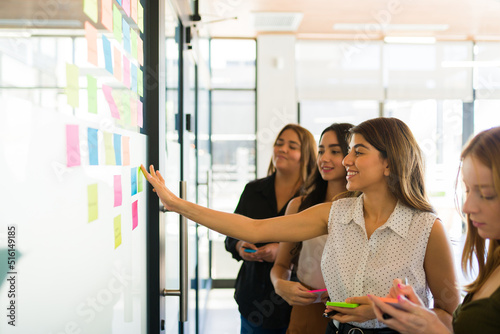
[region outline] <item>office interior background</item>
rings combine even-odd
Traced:
[[[302,124],[318,138],[322,130],[332,122],[358,123],[377,116],[399,117],[410,126],[426,156],[426,182],[431,200],[447,228],[459,264],[464,227],[459,210],[462,195],[458,175],[460,147],[473,135],[500,122],[500,0],[429,1],[389,0],[343,2],[336,0],[263,1],[223,0],[2,0],[0,7],[0,161],[3,191],[0,203],[0,309],[15,305],[15,327],[8,323],[10,310],[0,317],[0,333],[210,333],[208,304],[218,304],[210,297],[213,290],[231,288],[239,266],[224,249],[224,236],[164,210],[138,170],[138,165],[154,163],[167,177],[167,184],[181,196],[214,209],[233,212],[246,182],[266,175],[275,136],[289,122]]]

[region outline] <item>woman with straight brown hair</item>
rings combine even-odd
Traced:
[[[321,268],[330,298],[334,302],[345,302],[359,304],[356,308],[328,307],[328,311],[339,312],[331,317],[341,323],[338,329],[330,322],[327,333],[353,334],[358,332],[383,334],[396,333],[377,319],[367,294],[384,296],[388,294],[395,278],[407,278],[425,304],[429,303],[431,291],[434,299],[434,311],[441,320],[451,324],[451,312],[456,308],[458,301],[451,249],[442,224],[427,201],[423,179],[423,162],[419,147],[407,125],[395,118],[377,118],[363,122],[351,130],[350,151],[343,161],[347,174],[347,190],[363,192],[359,197],[341,199],[328,203],[322,203],[293,215],[259,220],[211,210],[183,200],[172,194],[165,186],[162,176],[150,165],[150,174],[141,166],[146,178],[154,187],[165,207],[186,217],[221,233],[252,242],[277,241],[302,241],[328,233],[322,259]]]
[[[398,298],[401,310],[385,304],[375,297],[371,297],[374,303],[373,307],[378,319],[402,333],[424,333],[429,334],[454,333],[458,334],[481,333],[499,333],[500,298],[500,126],[482,132],[472,139],[462,152],[462,175],[466,190],[466,199],[463,206],[463,211],[467,216],[467,234],[462,257],[462,268],[464,272],[471,272],[477,263],[478,271],[478,277],[464,288],[468,293],[463,302],[454,313],[453,326],[452,331],[440,321],[433,313],[428,311],[416,295],[412,286],[403,284],[398,280],[394,281],[394,286],[391,292],[392,296]],[[384,313],[389,314],[392,318],[383,317]]]

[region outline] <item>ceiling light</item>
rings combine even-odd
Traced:
[[[342,31],[366,31],[364,30],[373,31],[444,31],[449,28],[449,24],[390,24],[368,23],[340,23],[333,25],[333,30]]]
[[[384,42],[390,44],[433,44],[437,41],[435,37],[409,37],[391,36],[387,36],[384,38]]]
[[[255,31],[296,31],[301,22],[303,17],[303,13],[290,12],[256,12],[252,13],[252,17],[254,25]]]

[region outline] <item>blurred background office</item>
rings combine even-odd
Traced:
[[[331,122],[357,123],[378,116],[398,117],[408,124],[425,152],[426,180],[432,202],[446,226],[459,264],[464,226],[455,204],[461,202],[460,182],[456,190],[460,148],[469,138],[483,129],[500,125],[500,0],[429,1],[390,0],[345,2],[334,0],[265,1],[223,0],[4,0],[0,2],[0,167],[3,177],[0,210],[0,277],[14,271],[18,275],[15,299],[8,297],[9,286],[5,278],[0,284],[0,307],[16,300],[18,320],[16,329],[1,320],[0,332],[87,333],[238,333],[239,320],[231,289],[239,266],[224,249],[224,237],[170,212],[164,212],[136,169],[142,163],[155,163],[168,178],[169,186],[186,198],[218,210],[233,211],[246,182],[266,175],[273,139],[286,123],[300,123],[317,137]],[[9,253],[8,226],[18,226],[16,253]],[[15,256],[16,266],[9,269],[7,262]]]

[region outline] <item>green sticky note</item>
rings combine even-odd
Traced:
[[[137,33],[135,30],[131,30],[131,36],[130,34],[131,42],[131,54],[134,59],[137,59],[138,53],[137,37]]]
[[[138,174],[137,181],[138,192],[141,192],[143,189],[143,173],[140,167],[139,166],[137,170]]]
[[[113,30],[114,38],[119,42],[117,43],[122,44],[122,33],[123,35],[122,26],[122,16],[119,10],[116,6],[117,5],[113,4]]]
[[[137,76],[137,92],[142,98],[143,96],[143,71],[139,68],[138,67]]]
[[[87,84],[88,104],[88,112],[91,113],[97,114],[97,79],[90,75],[87,75]]]
[[[115,154],[114,149],[113,138],[113,134],[108,132],[104,132],[103,135],[104,139],[105,151],[105,159],[106,165],[116,165]]]
[[[144,30],[144,12],[143,7],[140,2],[138,2],[137,13],[137,23],[140,30],[142,33]]]
[[[90,184],[92,185],[88,185],[87,189],[88,195],[88,222],[92,222],[98,218],[98,189],[97,184]]]
[[[83,3],[83,10],[86,15],[95,23],[99,22],[98,21],[98,1],[96,0],[84,0]]]
[[[78,80],[79,74],[79,68],[75,65],[67,63],[66,66],[66,89],[67,101],[69,105],[75,108],[79,108],[79,84]]]
[[[121,223],[121,215],[119,215],[114,218],[114,241],[115,249],[119,246],[120,246],[122,242]]]

